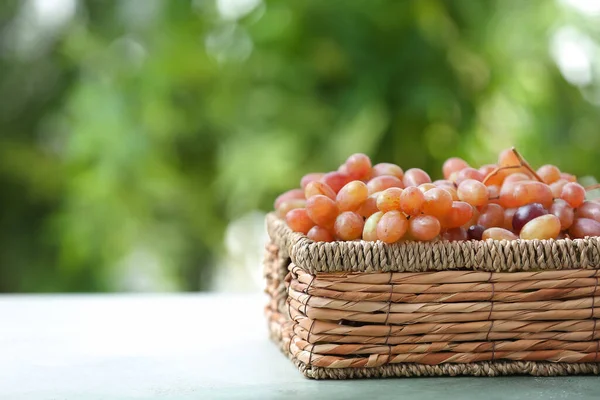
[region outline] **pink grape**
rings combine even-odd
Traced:
[[[307,200],[308,199],[313,196],[318,195],[323,195],[330,198],[330,199],[335,200],[336,198],[336,194],[334,190],[329,186],[322,182],[314,181],[308,183],[304,190],[304,194]]]
[[[600,204],[593,201],[585,201],[581,206],[576,209],[575,216],[577,218],[587,218],[595,220],[600,222]]]
[[[576,208],[580,206],[585,200],[586,191],[585,191],[584,187],[577,183],[569,182],[563,186],[562,192],[560,197],[568,203],[571,207]]]
[[[370,217],[370,216],[379,211],[377,204],[377,200],[380,193],[381,192],[377,192],[372,194],[368,196],[364,203],[360,206],[358,210],[357,209],[358,214],[366,218]]]
[[[503,223],[501,227],[508,230],[513,230],[513,221],[514,215],[518,209],[516,208],[509,208],[504,210],[504,218]]]
[[[278,209],[283,202],[291,200],[295,200],[300,199],[304,200],[305,198],[304,191],[301,189],[292,189],[282,194],[277,197],[274,203],[274,209]]]
[[[398,211],[390,211],[385,213],[384,213],[377,224],[377,238],[386,243],[394,243],[402,238],[408,229],[408,222],[404,214]]]
[[[462,181],[458,188],[457,193],[460,200],[468,203],[474,206],[482,206],[487,204],[489,199],[489,195],[487,187],[482,183],[478,181],[470,179]]]
[[[550,188],[553,194],[554,199],[555,198],[560,198],[562,193],[563,187],[568,183],[570,183],[565,179],[560,179],[550,184]]]
[[[377,211],[366,219],[365,223],[363,228],[362,239],[366,241],[378,241],[377,230],[378,223],[384,214],[383,212]]]
[[[363,181],[352,181],[344,186],[337,194],[336,201],[340,211],[353,211],[357,209],[366,201],[369,194],[367,186]]]
[[[321,180],[324,175],[324,173],[310,173],[303,176],[300,183],[301,183],[301,189],[305,189],[308,184],[308,183]]]
[[[485,177],[479,170],[472,168],[468,167],[458,172],[455,182],[458,184],[468,179],[472,179],[481,182]]]
[[[282,202],[276,210],[277,215],[281,218],[285,218],[285,216],[290,210],[298,208],[305,208],[306,206],[306,200],[302,199],[293,199]]]
[[[382,191],[388,188],[393,187],[403,188],[403,182],[395,176],[385,175],[375,177],[368,182],[367,186],[369,194]]]
[[[521,239],[528,240],[537,239],[541,240],[546,239],[555,239],[561,231],[561,223],[558,217],[552,214],[546,214],[533,219],[526,223],[521,230],[519,235]]]
[[[451,196],[446,190],[435,187],[424,193],[425,198],[425,202],[423,205],[423,211],[425,214],[433,216],[437,218],[442,218],[451,210],[453,201]]]
[[[496,204],[488,204],[482,208],[480,216],[478,220],[478,224],[486,228],[497,227],[501,227],[504,222],[504,209],[500,205]]]
[[[370,158],[366,155],[361,153],[357,153],[352,155],[347,159],[345,163],[348,175],[355,180],[362,180],[369,179],[371,175],[371,162]]]
[[[399,202],[399,206],[402,211],[408,215],[416,216],[420,214],[422,210],[425,201],[425,197],[423,193],[417,187],[411,186],[403,190],[400,196]]]
[[[537,170],[538,177],[539,175],[546,184],[551,184],[562,178],[561,177],[561,172],[556,166],[552,165],[545,165],[541,167]]]
[[[335,221],[334,228],[335,236],[342,240],[349,241],[358,239],[361,237],[364,225],[364,221],[362,217],[356,213],[351,211],[346,211],[338,215]]]
[[[326,184],[336,193],[344,186],[352,180],[348,175],[338,172],[329,172],[324,175],[321,179],[321,183],[322,182]]]
[[[432,216],[428,215],[424,215],[422,216],[418,216],[410,219],[409,224],[409,232],[412,237],[417,240],[422,241],[428,241],[433,239],[439,235],[441,229],[441,225],[438,219]]]
[[[468,163],[462,159],[457,157],[453,157],[446,160],[443,165],[442,169],[443,173],[445,179],[448,179],[452,173],[458,172],[464,169],[469,167]]]
[[[316,242],[329,242],[334,241],[334,238],[330,231],[325,228],[318,226],[314,226],[308,231],[307,236],[310,239]]]
[[[469,222],[473,215],[473,210],[472,206],[465,202],[459,201],[454,201],[450,210],[445,217],[440,220],[443,226],[447,228],[458,228]]]
[[[569,228],[572,224],[574,220],[574,211],[572,207],[568,203],[561,199],[556,199],[550,209],[550,213],[554,215],[559,218],[561,225],[561,230],[565,230]]]
[[[307,234],[308,232],[315,224],[310,218],[305,208],[296,208],[298,209],[293,209],[288,212],[285,217],[287,225],[289,226],[292,231]]]
[[[404,189],[396,188],[388,188],[380,193],[377,199],[377,206],[380,211],[386,212],[396,210],[400,210],[400,199]]]
[[[372,171],[372,176],[375,177],[382,176],[386,175],[393,176],[401,180],[403,179],[404,175],[404,171],[397,165],[389,163],[380,163],[373,166]]]
[[[495,240],[514,240],[518,238],[515,234],[508,230],[501,228],[497,227],[493,227],[485,230],[482,235],[482,240],[492,239]]]
[[[317,225],[331,229],[339,212],[337,204],[327,196],[320,195],[316,195],[309,198],[306,202],[306,208],[309,218]]]
[[[411,168],[405,172],[403,182],[405,187],[412,186],[418,186],[424,183],[431,183],[431,179],[427,173],[421,169],[417,168]]]
[[[585,218],[577,218],[574,222],[569,229],[569,233],[572,238],[584,238],[588,236],[600,236],[600,222],[593,219]]]

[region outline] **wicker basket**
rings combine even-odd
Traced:
[[[600,238],[565,240],[436,242],[432,243],[408,242],[391,245],[366,241],[317,243],[291,230],[272,213],[267,216],[269,239],[264,263],[269,303],[266,309],[271,337],[307,377],[318,379],[339,379],[377,377],[458,375],[490,376],[520,374],[543,376],[579,374],[598,374],[600,370],[600,326],[596,325],[600,312]]]

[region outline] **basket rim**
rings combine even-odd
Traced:
[[[285,257],[289,257],[294,264],[310,273],[341,272],[416,272],[458,270],[466,270],[496,272],[510,272],[540,270],[581,269],[600,269],[600,237],[590,237],[583,239],[518,240],[455,241],[417,242],[409,241],[390,244],[360,240],[355,241],[315,242],[304,235],[293,231],[272,211],[266,217],[267,231],[272,242],[279,247]]]

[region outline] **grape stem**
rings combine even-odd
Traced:
[[[514,147],[512,147],[511,150],[519,161],[519,165],[507,166],[498,167],[491,171],[485,178],[482,182],[484,185],[490,179],[501,171],[507,169],[512,169],[524,167],[540,182],[544,182],[542,179],[536,172]]]
[[[543,183],[544,181],[529,164],[520,154],[516,149],[517,148],[513,147],[511,149],[512,151],[519,160],[522,166],[526,168],[538,181]]]
[[[590,185],[583,188],[587,191],[590,191],[596,189],[600,189],[600,183],[598,183],[596,184]]]

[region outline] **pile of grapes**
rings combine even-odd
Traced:
[[[301,188],[288,191],[277,198],[274,205],[277,213],[293,231],[305,234],[312,240],[326,242],[337,240],[351,241],[359,239],[392,243],[402,240],[428,241],[433,240],[499,240],[581,238],[600,235],[600,200],[586,200],[586,188],[576,182],[575,176],[560,171],[555,165],[544,165],[535,171],[513,147],[500,153],[498,164],[485,165],[478,169],[472,168],[461,158],[450,158],[443,165],[444,180],[433,181],[425,171],[415,168],[405,171],[397,165],[388,163],[372,165],[369,157],[363,154],[354,154],[336,171],[325,173],[310,173],[301,179]]]

